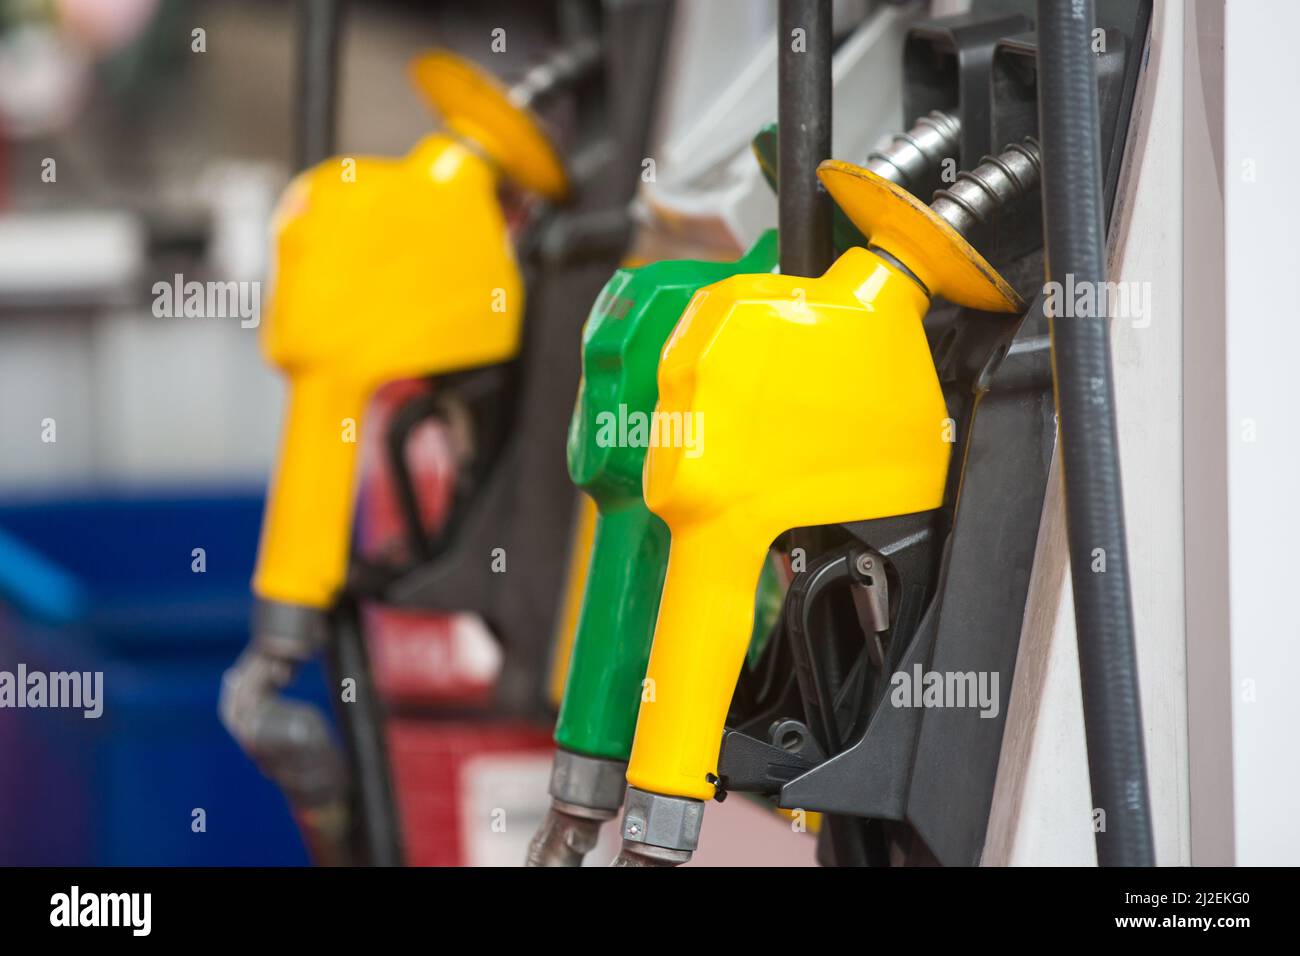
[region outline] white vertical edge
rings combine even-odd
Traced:
[[[1300,783],[1295,676],[1300,670],[1300,624],[1295,611],[1300,515],[1295,504],[1300,464],[1295,407],[1296,360],[1300,353],[1300,326],[1296,313],[1294,283],[1300,264],[1295,175],[1300,146],[1295,100],[1300,87],[1300,58],[1294,44],[1300,29],[1300,5],[1291,0],[1227,0],[1224,7],[1224,247],[1227,409],[1228,575],[1232,694],[1232,760],[1235,860],[1238,865],[1295,864],[1300,858],[1300,815],[1296,811]]]

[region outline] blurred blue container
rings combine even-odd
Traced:
[[[247,643],[251,602],[249,591],[262,508],[261,495],[192,497],[93,496],[88,498],[0,502],[0,670],[103,672],[102,716],[90,720],[79,709],[0,709],[0,865],[304,865],[308,859],[281,794],[251,765],[217,720],[220,677]],[[308,670],[293,692],[327,706],[320,670]],[[206,572],[192,571],[195,548],[205,551]],[[206,832],[194,832],[195,809],[206,814]]]

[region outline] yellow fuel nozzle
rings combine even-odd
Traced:
[[[346,858],[346,788],[326,721],[315,708],[280,696],[299,666],[331,639],[327,615],[344,584],[349,556],[357,449],[366,403],[379,385],[398,379],[429,376],[506,361],[518,352],[525,291],[496,186],[501,175],[550,199],[561,199],[569,187],[562,163],[526,105],[547,82],[567,79],[576,65],[534,73],[526,87],[507,89],[470,63],[444,51],[416,59],[411,78],[442,116],[446,130],[423,138],[405,157],[335,157],[303,172],[288,186],[273,220],[274,268],[272,297],[262,335],[263,352],[288,378],[288,406],[264,518],[253,587],[257,600],[251,645],[223,678],[220,718],[250,757],[284,790],[310,841],[331,857]]]
[[[268,360],[283,370],[289,381],[288,409],[262,533],[253,590],[264,600],[318,609],[328,608],[343,583],[349,550],[356,451],[364,408],[373,391],[385,382],[505,361],[517,351],[525,293],[496,189],[499,174],[551,199],[563,197],[568,186],[562,163],[531,112],[513,101],[512,92],[472,63],[439,50],[418,58],[411,66],[412,80],[441,115],[448,132],[429,135],[402,158],[365,157],[330,159],[301,174],[287,188],[272,224],[276,259],[272,298],[261,344]]]
[[[932,293],[978,309],[1012,312],[1022,308],[1021,299],[948,220],[954,211],[927,207],[903,189],[867,169],[828,160],[818,174],[871,247],[848,249],[820,279],[772,275],[738,275],[697,292],[660,357],[659,376],[660,441],[648,451],[644,474],[645,502],[672,530],[669,561],[627,777],[630,786],[623,826],[624,864],[680,862],[695,848],[703,800],[714,796],[720,738],[752,624],[752,597],[764,555],[775,537],[792,528],[863,520],[930,510],[942,504],[951,447],[945,437],[947,410],[922,325]],[[966,183],[947,203],[967,215],[986,215],[988,203],[972,201],[966,192],[983,187]],[[663,439],[676,427],[697,437],[692,446]],[[1017,166],[1022,183],[1006,187],[1009,197],[1037,181]]]

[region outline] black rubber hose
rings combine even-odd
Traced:
[[[832,130],[832,6],[830,0],[780,0],[778,11],[778,212],[780,269],[782,274],[814,277],[821,276],[834,260],[833,229],[833,202],[816,174],[818,163],[830,158]]]
[[[356,680],[356,702],[336,705],[335,712],[343,732],[352,768],[354,809],[361,817],[359,835],[365,862],[379,866],[401,866],[402,856],[399,818],[393,791],[381,710],[371,678],[368,654],[356,607],[344,605],[331,616],[334,632],[325,667],[335,696],[344,678]],[[340,44],[346,5],[344,0],[297,0],[296,132],[295,157],[297,170],[307,169],[332,155],[335,149]]]
[[[1105,830],[1096,832],[1097,861],[1104,866],[1154,866],[1124,518],[1107,316],[1070,316],[1049,315],[1089,767],[1094,807],[1105,812]],[[1098,293],[1105,279],[1103,194],[1095,60],[1090,48],[1094,0],[1038,0],[1039,125],[1043,160],[1042,186],[1048,279],[1064,287],[1070,274],[1077,289],[1090,282]]]
[[[780,271],[784,275],[820,277],[834,260],[833,202],[816,174],[818,164],[831,155],[833,104],[833,25],[831,0],[780,0],[778,7],[778,231]],[[865,861],[862,820],[829,814],[819,840],[818,859],[830,865],[858,865]],[[825,535],[815,529],[796,529],[791,533],[791,545],[812,556],[825,548]]]
[[[335,148],[337,79],[343,0],[297,0],[297,60],[295,76],[295,170],[302,170],[315,165],[332,155]]]
[[[384,714],[379,692],[375,684],[361,620],[361,608],[353,601],[345,597],[333,611],[334,642],[327,649],[326,667],[331,678],[333,694],[338,696],[342,680],[350,677],[354,682],[354,698],[349,702],[335,704],[335,715],[344,728],[353,775],[354,799],[360,811],[361,837],[364,862],[373,866],[390,867],[403,865],[403,843],[385,731]]]

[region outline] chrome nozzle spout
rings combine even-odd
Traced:
[[[354,861],[347,839],[351,827],[346,760],[334,744],[325,715],[314,706],[282,695],[300,665],[317,654],[326,639],[323,614],[312,609],[261,601],[257,609],[254,640],[223,677],[219,701],[219,719],[249,757],[284,792],[315,864],[322,865],[346,865]]]
[[[530,843],[525,863],[525,867],[581,867],[585,857],[596,845],[603,820],[577,816],[553,805]]]
[[[623,801],[626,765],[623,761],[594,757],[559,748],[554,757],[549,790],[553,804],[530,844],[525,864],[529,867],[578,867],[597,842],[601,825],[616,816]]]
[[[693,851],[669,849],[632,841],[624,841],[623,849],[610,865],[614,867],[669,867],[678,866],[689,861]]]

